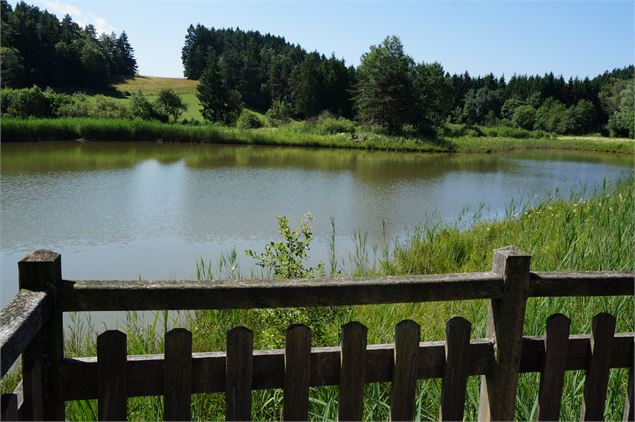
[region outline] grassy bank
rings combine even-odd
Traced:
[[[566,198],[553,198],[532,209],[518,210],[510,207],[507,219],[496,222],[477,221],[467,230],[460,230],[455,226],[432,225],[420,227],[406,240],[385,253],[384,258],[373,262],[352,259],[356,274],[394,274],[487,271],[491,268],[492,250],[512,243],[532,254],[532,269],[553,271],[594,270],[632,270],[634,261],[635,225],[633,219],[635,208],[634,180],[632,176],[614,186],[602,186],[589,200],[576,195]],[[149,325],[131,312],[123,329],[128,335],[128,354],[160,353],[163,349],[161,333],[173,326],[185,326],[193,331],[193,351],[224,350],[226,329],[243,324],[253,329],[256,348],[280,347],[284,340],[284,329],[292,322],[302,322],[311,326],[314,333],[313,346],[339,344],[339,325],[353,319],[369,326],[368,343],[394,342],[394,324],[409,317],[420,324],[424,341],[444,339],[444,321],[459,314],[472,322],[473,338],[485,336],[486,300],[418,304],[363,306],[315,310],[303,309],[240,311],[205,311],[177,314],[160,311]],[[617,316],[617,332],[633,331],[633,299],[626,297],[600,298],[531,298],[528,303],[524,330],[527,335],[543,335],[546,318],[557,311],[572,319],[571,333],[590,333],[591,316],[604,310]],[[78,319],[72,324],[66,347],[69,356],[95,356],[95,328]],[[388,420],[390,389],[389,384],[373,384],[366,386],[364,408],[366,420]],[[539,379],[535,374],[522,374],[519,381],[516,419],[533,420],[535,416]],[[335,420],[337,413],[337,389],[330,386],[311,390],[310,414],[311,420]],[[578,420],[584,377],[582,370],[567,373],[561,416],[564,420]],[[417,420],[437,419],[441,384],[439,380],[418,382]],[[281,419],[282,391],[272,390],[253,393],[253,418],[260,420]],[[612,370],[605,417],[608,421],[620,419],[626,388],[627,375],[625,370]],[[224,408],[223,394],[198,394],[193,396],[193,418],[199,420],[223,420]],[[156,397],[129,399],[129,420],[154,420],[162,418],[162,401]],[[67,417],[72,420],[96,420],[96,402],[72,402],[67,404]],[[477,419],[479,377],[470,377],[465,419]],[[239,277],[233,264],[235,257],[229,256],[220,259],[213,272],[220,277]],[[373,246],[360,241],[355,256],[366,256],[365,251]],[[201,265],[200,277],[206,277],[205,265]]]
[[[470,137],[421,139],[412,137],[389,136],[371,133],[325,135],[314,133],[297,131],[286,127],[243,130],[213,125],[189,125],[169,124],[150,121],[114,119],[69,118],[50,119],[26,119],[6,118],[2,119],[2,142],[22,142],[79,139],[90,141],[124,141],[243,144],[300,146],[423,152],[483,152],[525,149],[564,149],[598,151],[634,154],[635,144],[632,140],[601,138],[564,138],[560,139],[542,138],[521,139],[502,137]]]

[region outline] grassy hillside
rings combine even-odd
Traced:
[[[139,91],[146,95],[150,101],[154,101],[159,91],[163,89],[171,89],[177,93],[188,107],[187,111],[182,116],[183,119],[193,119],[202,121],[203,119],[200,113],[200,104],[195,94],[198,81],[181,78],[175,78],[139,75],[135,77],[113,85],[113,88],[122,95],[118,100],[127,101],[130,94]]]

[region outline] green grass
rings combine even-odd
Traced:
[[[635,182],[632,176],[614,186],[602,186],[587,200],[575,194],[568,198],[553,197],[535,208],[527,209],[508,208],[508,218],[495,222],[480,221],[477,217],[470,217],[471,228],[464,230],[458,229],[464,222],[449,226],[436,224],[419,227],[408,238],[374,261],[354,260],[356,275],[417,274],[491,270],[492,250],[512,243],[532,254],[532,271],[633,270],[635,235]],[[314,330],[313,346],[339,344],[339,325],[355,319],[369,327],[368,343],[394,342],[394,324],[403,319],[413,319],[421,325],[422,341],[443,339],[445,321],[459,314],[472,322],[472,338],[484,337],[487,311],[486,301],[452,301],[429,303],[329,308],[318,311],[308,309],[203,311],[180,313],[157,312],[150,323],[143,323],[136,313],[129,313],[127,322],[119,328],[128,333],[128,354],[160,353],[163,349],[161,333],[173,326],[186,326],[193,332],[193,351],[224,351],[226,330],[244,324],[254,331],[255,346],[260,349],[280,347],[284,340],[284,330],[290,322],[305,322]],[[581,297],[577,298],[532,298],[528,301],[524,329],[526,335],[543,335],[547,317],[558,311],[572,319],[571,333],[589,333],[592,315],[605,311],[617,316],[617,332],[633,332],[633,299],[628,297]],[[90,324],[76,318],[67,337],[67,356],[95,356],[96,331]],[[364,413],[367,420],[387,420],[389,413],[390,384],[370,384],[365,387]],[[535,374],[522,374],[519,381],[516,420],[534,420],[539,377]],[[311,420],[335,420],[337,412],[337,389],[333,387],[311,388],[310,415]],[[417,420],[437,419],[440,394],[440,380],[418,381]],[[567,372],[561,416],[565,420],[578,419],[584,378],[583,371]],[[626,390],[627,375],[625,370],[612,370],[610,379],[605,417],[608,421],[620,419]],[[252,417],[261,420],[280,419],[282,398],[280,389],[254,392]],[[193,418],[199,420],[224,419],[224,399],[222,394],[198,394],[193,396]],[[202,260],[197,264],[198,278],[237,278],[235,253],[220,257],[216,264]],[[132,420],[153,420],[162,418],[162,403],[160,397],[130,398],[128,418]],[[74,420],[96,420],[96,402],[79,401],[67,403],[67,418]],[[466,420],[477,419],[479,377],[471,377],[468,383],[468,397],[466,403]],[[364,257],[369,246],[360,235],[355,256]],[[3,382],[6,392],[14,381]]]
[[[525,149],[563,149],[601,151],[633,154],[635,150],[635,142],[628,140],[585,138],[566,138],[560,139],[538,138],[524,139],[497,137],[472,137],[419,139],[412,137],[389,136],[367,132],[325,135],[297,129],[298,123],[294,123],[278,128],[266,128],[246,130],[214,125],[185,125],[136,120],[79,118],[41,119],[26,119],[4,118],[2,122],[2,142],[21,142],[55,140],[84,139],[90,141],[132,141],[242,144],[299,146],[421,152],[484,152]]]
[[[129,100],[129,95],[140,91],[152,102],[156,99],[159,91],[163,89],[171,89],[178,94],[187,106],[187,110],[182,114],[181,119],[194,120],[203,122],[203,118],[200,112],[200,103],[196,95],[196,88],[199,81],[182,78],[173,78],[150,76],[143,76],[139,75],[135,77],[113,85],[113,87],[120,95],[113,98],[126,104]]]

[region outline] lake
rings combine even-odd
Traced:
[[[268,241],[277,239],[276,215],[287,215],[292,223],[310,211],[315,239],[311,252],[313,263],[323,259],[327,264],[332,217],[336,227],[336,251],[342,262],[354,249],[354,233],[367,233],[369,247],[404,239],[416,226],[428,221],[455,222],[467,208],[473,212],[481,209],[482,218],[502,218],[511,203],[533,205],[556,190],[566,197],[571,191],[591,191],[605,181],[613,182],[628,175],[633,169],[633,157],[598,153],[539,151],[481,154],[426,154],[275,147],[167,144],[58,142],[60,143],[2,144],[0,214],[2,294],[1,305],[6,304],[17,290],[17,261],[32,249],[47,248],[61,253],[65,279],[170,279],[195,278],[197,258],[216,259],[235,248],[242,275],[249,275],[255,263],[243,253],[248,247],[260,252]]]

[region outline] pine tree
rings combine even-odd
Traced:
[[[134,76],[137,72],[137,64],[136,60],[134,56],[134,51],[128,39],[127,35],[124,30],[116,40],[115,44],[117,52],[120,58],[119,68],[117,69],[120,73],[119,74],[127,76]]]
[[[415,103],[412,88],[412,75],[414,64],[412,59],[404,53],[402,44],[398,37],[392,36],[385,39],[381,45],[371,47],[369,52],[363,55],[357,74],[358,80],[355,90],[354,100],[359,119],[366,123],[377,124],[383,127],[390,133],[398,133],[402,128],[403,124],[412,120]]]
[[[208,62],[200,78],[197,88],[197,96],[202,106],[201,113],[205,119],[211,122],[218,122],[226,124],[233,124],[238,117],[241,107],[240,96],[237,91],[228,89],[223,80],[221,74],[221,69],[215,55],[210,54]]]

